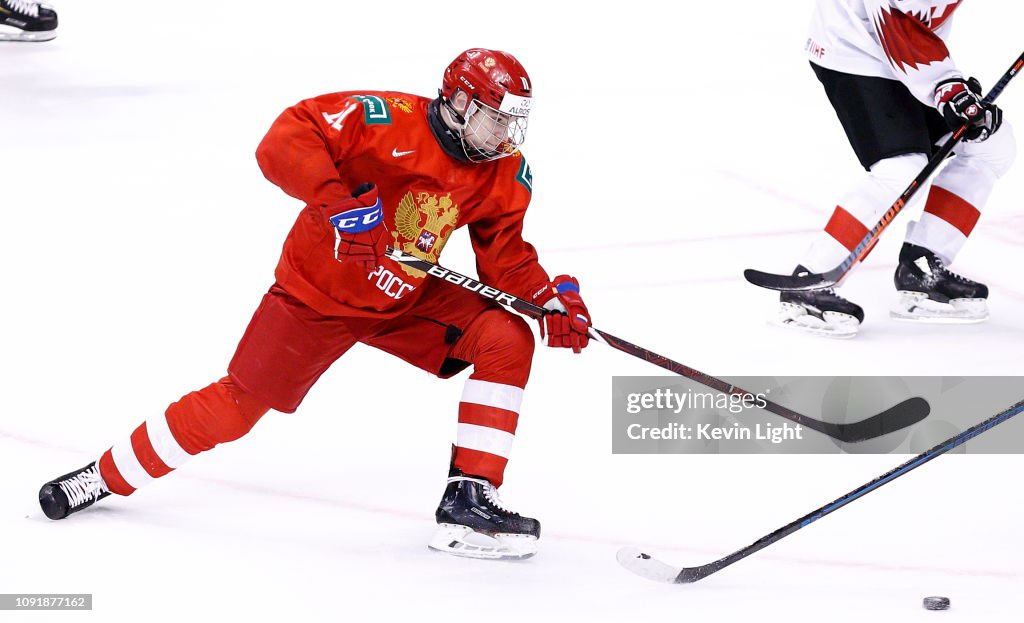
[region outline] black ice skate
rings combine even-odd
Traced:
[[[495,487],[485,479],[467,476],[453,469],[440,504],[435,514],[438,525],[437,531],[428,546],[432,549],[466,557],[493,559],[523,559],[534,555],[537,550],[537,541],[540,535],[540,524],[537,520],[519,515],[504,508]]]
[[[59,520],[90,506],[95,502],[111,494],[100,474],[97,463],[93,462],[85,467],[60,477],[43,485],[39,493],[39,499],[40,505],[45,515],[52,520]]]
[[[839,338],[849,338],[855,336],[860,325],[863,321],[864,315],[861,307],[836,294],[832,288],[804,291],[784,291],[780,293],[780,307],[777,323],[788,328],[797,329],[817,335]],[[793,274],[797,275],[808,274],[808,269],[798,265]]]
[[[47,41],[55,38],[58,21],[56,12],[51,8],[29,0],[0,0],[0,41]]]
[[[894,277],[894,282],[899,295],[899,301],[891,311],[891,316],[896,319],[932,322],[959,323],[976,323],[988,319],[987,297],[989,292],[986,286],[951,272],[944,265],[943,261],[928,249],[908,243],[904,243]]]

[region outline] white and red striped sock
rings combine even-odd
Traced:
[[[117,443],[103,454],[99,463],[101,474],[111,491],[121,495],[129,495],[137,489],[170,472],[182,465],[193,456],[182,447],[172,434],[165,415],[161,415],[142,424],[134,430],[130,437]]]
[[[459,408],[458,429],[454,463],[456,468],[467,474],[483,477],[497,487],[502,483],[504,470],[510,455],[523,395],[523,389],[516,386],[469,378],[466,382]]]
[[[165,413],[142,424],[127,438],[117,443],[102,455],[99,464],[101,475],[113,493],[126,495],[181,466],[192,457],[219,444],[235,440],[246,434],[268,410],[266,406],[237,387],[228,376],[201,390],[189,393],[168,407]]]
[[[951,264],[973,230],[998,179],[1010,169],[1016,157],[1016,143],[1011,125],[1005,121],[997,132],[981,143],[960,143],[955,150],[956,157],[944,166],[935,178],[923,213],[917,221],[908,223],[906,242],[927,248],[938,255],[947,265]]]
[[[872,166],[870,173],[853,188],[845,194],[822,232],[816,235],[811,246],[800,258],[799,263],[813,272],[823,272],[835,267],[845,259],[895,201],[906,186],[927,163],[927,158],[922,154],[908,154],[884,159]]]

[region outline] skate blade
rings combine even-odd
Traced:
[[[3,30],[4,26],[0,26],[0,42],[12,41],[13,42],[40,42],[52,40],[57,36],[56,30],[46,31],[24,31],[10,27],[6,30]]]
[[[537,552],[537,538],[531,535],[509,534],[498,534],[491,536],[476,532],[465,526],[450,524],[439,524],[437,530],[428,545],[429,549],[469,558],[499,560],[519,560],[531,557]]]
[[[900,299],[890,311],[890,317],[897,320],[941,324],[974,324],[984,322],[989,316],[986,299],[954,299],[947,303],[936,302],[928,298],[926,294],[917,292],[899,291]]]
[[[790,330],[794,330],[813,335],[835,339],[849,339],[856,336],[860,325],[856,318],[847,314],[826,311],[823,315],[824,320],[811,315],[801,306],[781,302],[778,316],[768,324]]]

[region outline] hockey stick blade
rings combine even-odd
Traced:
[[[657,582],[675,584],[686,584],[693,583],[717,571],[725,565],[720,565],[720,561],[696,567],[675,567],[655,558],[636,547],[626,546],[619,549],[616,555],[617,561],[626,569],[640,576]]]
[[[930,412],[930,405],[922,397],[912,397],[882,412],[860,421],[840,424],[809,417],[775,402],[765,400],[763,409],[779,416],[843,442],[854,443],[870,439],[906,428],[926,418]],[[727,394],[745,395],[751,392],[662,356],[603,331],[591,328],[592,338],[602,342],[611,347]]]
[[[786,291],[802,291],[833,287],[859,262],[865,258],[878,241],[881,234],[924,185],[930,177],[942,164],[965,135],[970,126],[966,123],[953,133],[929,159],[926,165],[910,183],[874,226],[862,238],[839,265],[823,273],[807,273],[799,275],[781,275],[749,269],[744,271],[744,276],[751,284],[768,289]],[[1023,52],[982,100],[985,105],[993,103],[1009,83],[1024,66],[1024,54]]]
[[[1024,411],[1024,399],[1001,412],[922,453],[858,488],[766,535],[749,545],[713,562],[694,567],[674,567],[655,558],[635,547],[623,547],[617,552],[616,559],[623,567],[645,578],[661,582],[684,584],[696,582],[761,550],[905,474],[978,436]]]
[[[843,442],[853,443],[879,437],[909,427],[926,418],[930,412],[930,404],[922,397],[912,397],[878,414],[857,422],[839,424],[835,424],[836,429],[831,436]]]
[[[763,409],[796,423],[844,442],[858,442],[907,427],[927,416],[929,411],[927,402],[919,398],[911,398],[886,411],[859,422],[838,424],[812,418],[770,401],[766,401]],[[479,295],[511,308],[526,316],[537,319],[543,318],[548,312],[535,304],[439,265],[388,246],[387,257],[406,266],[420,270],[434,277],[469,290]],[[730,395],[752,395],[752,393],[729,383],[600,330],[591,327],[590,338],[613,348]]]
[[[772,290],[787,291],[805,291],[833,287],[846,271],[841,267],[824,273],[806,273],[798,275],[784,275],[764,272],[754,269],[744,269],[744,278],[753,285]]]
[[[619,549],[616,554],[616,558],[620,565],[640,576],[657,582],[676,583],[681,570],[654,558],[635,547],[626,546]]]

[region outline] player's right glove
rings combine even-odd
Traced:
[[[960,78],[945,80],[937,84],[934,94],[936,108],[942,115],[949,128],[954,131],[958,129],[965,123],[971,124],[963,138],[968,142],[982,142],[998,130],[1002,122],[1002,110],[993,104],[986,105],[981,102],[981,83],[975,78],[971,77],[966,80]]]
[[[383,211],[377,188],[373,183],[365,183],[355,189],[350,198],[322,209],[335,231],[334,258],[341,263],[353,262],[360,265],[369,273],[376,269],[386,252],[387,242],[387,230],[383,223]]]

